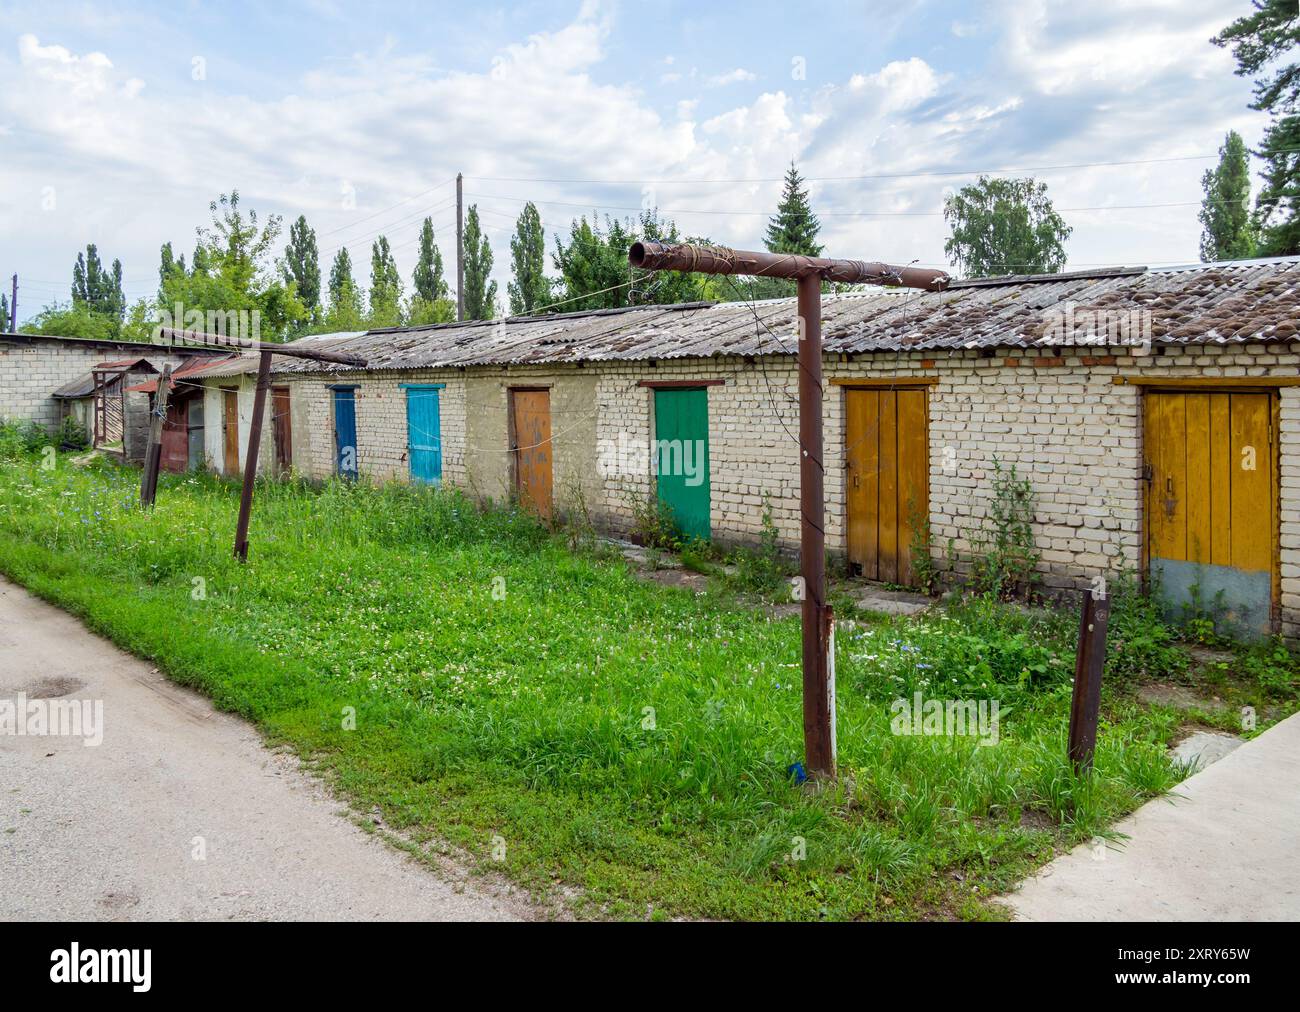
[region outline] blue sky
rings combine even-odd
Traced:
[[[375,234],[387,234],[409,282],[419,220],[430,213],[448,263],[454,246],[450,179],[459,170],[490,231],[504,295],[510,226],[524,199],[537,200],[548,232],[562,231],[584,209],[624,216],[647,201],[669,210],[683,231],[739,247],[758,245],[791,158],[809,178],[828,254],[944,264],[942,196],[978,170],[1071,166],[1036,170],[1074,231],[1068,246],[1072,266],[1195,261],[1200,177],[1230,127],[1256,142],[1265,120],[1248,109],[1250,86],[1207,38],[1250,5],[1244,0],[940,3],[711,4],[598,2],[497,5],[313,2],[124,4],[17,1],[0,5],[0,275],[21,274],[20,317],[67,293],[72,261],[88,240],[124,263],[129,298],[151,294],[162,241],[188,251],[211,198],[234,187],[263,213],[304,214],[319,233],[323,260],[348,245],[364,285]]]

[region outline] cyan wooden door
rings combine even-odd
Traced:
[[[410,473],[413,480],[425,483],[439,483],[442,475],[442,462],[440,420],[440,402],[439,387],[432,385],[407,385],[406,390]]]
[[[707,388],[659,389],[654,391],[655,414],[655,454],[658,499],[668,508],[679,531],[688,538],[710,539],[711,531],[711,503],[709,457]]]

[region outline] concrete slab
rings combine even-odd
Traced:
[[[857,606],[863,609],[895,616],[909,616],[919,614],[929,609],[934,603],[933,599],[921,594],[904,591],[895,591],[872,587],[867,587],[860,592],[855,599]]]
[[[1295,714],[1183,782],[1169,797],[1151,801],[1114,827],[1127,841],[1081,846],[1056,859],[1005,899],[1017,919],[1033,921],[1172,921],[1195,920],[1292,921],[1300,919],[1300,714]]]
[[[1190,735],[1171,750],[1171,757],[1175,763],[1199,771],[1220,760],[1243,744],[1244,740],[1237,736],[1217,732],[1199,731]]]

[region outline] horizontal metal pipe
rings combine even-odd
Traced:
[[[628,259],[632,266],[649,270],[670,270],[711,274],[742,275],[794,279],[815,275],[832,282],[889,285],[935,291],[946,289],[951,279],[946,272],[927,268],[901,267],[875,262],[814,257],[793,254],[734,250],[726,247],[638,241],[630,247]]]
[[[309,349],[276,343],[236,338],[225,335],[166,328],[160,328],[160,343],[179,345],[196,345],[206,347],[226,348],[231,350],[270,351],[277,355],[362,367],[367,365],[366,359],[352,354]]]

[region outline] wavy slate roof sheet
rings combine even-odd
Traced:
[[[1300,257],[1151,269],[1139,267],[1039,276],[957,281],[945,292],[878,289],[823,298],[823,338],[827,353],[1014,347],[1025,348],[1101,344],[1087,322],[1095,312],[1145,328],[1154,343],[1219,344],[1300,340]],[[796,299],[790,298],[751,303],[697,303],[604,310],[308,338],[296,343],[363,356],[372,370],[499,365],[548,364],[792,353],[795,349]],[[301,360],[276,359],[276,373],[347,371],[346,367]],[[204,375],[233,375],[256,368],[253,357],[209,368]]]

